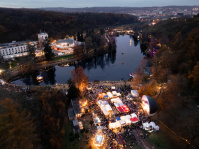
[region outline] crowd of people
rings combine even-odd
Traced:
[[[145,135],[141,137],[139,133],[139,136],[138,133],[137,129],[139,129],[142,124],[142,122],[146,122],[148,119],[142,112],[140,104],[141,100],[139,97],[134,99],[135,100],[128,100],[128,96],[129,96],[132,89],[130,86],[119,87],[115,89],[111,89],[111,86],[102,85],[96,84],[92,84],[92,87],[90,91],[89,89],[87,93],[85,96],[89,102],[90,103],[89,107],[96,117],[96,114],[99,119],[100,119],[100,123],[94,124],[97,126],[103,126],[103,130],[101,130],[104,134],[106,137],[104,144],[104,146],[106,146],[110,148],[116,148],[118,145],[127,146],[130,148],[132,148],[138,144],[140,139],[143,139],[147,136]],[[126,113],[120,113],[114,105],[110,100],[109,98],[102,98],[98,96],[99,94],[113,91],[113,90],[119,93],[121,93],[121,96],[119,97],[122,101],[128,107],[130,111]],[[109,129],[109,123],[114,122],[116,121],[116,117],[119,117],[125,115],[132,114],[130,113],[134,113],[138,114],[139,122],[135,123],[131,123],[130,125],[126,125],[119,128],[113,129],[115,130]],[[109,104],[111,107],[113,111],[113,113],[107,116],[105,116],[103,112],[101,110],[98,104],[97,105],[98,100],[106,100]],[[126,143],[122,144],[119,143],[121,143],[116,136],[118,135],[116,134],[120,134],[125,142],[126,140]],[[98,131],[97,129],[96,132]]]

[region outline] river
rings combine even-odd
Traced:
[[[96,57],[81,63],[80,65],[83,67],[86,74],[89,78],[89,81],[99,80],[100,81],[117,81],[122,79],[127,80],[130,78],[129,75],[130,73],[134,72],[139,65],[144,56],[140,48],[140,44],[138,41],[134,41],[133,38],[128,35],[120,35],[120,36],[116,38],[116,43],[117,47],[116,52],[113,52]],[[42,70],[40,73],[39,71],[35,72],[30,75],[25,76],[22,78],[11,82],[12,84],[23,85],[52,85],[57,83],[61,84],[66,83],[69,78],[71,78],[71,71],[76,68],[74,66],[62,67],[57,65],[56,66],[48,68],[47,70]],[[42,82],[38,82],[35,77],[39,74],[43,75],[43,80]],[[132,43],[130,45],[130,41],[131,39]]]

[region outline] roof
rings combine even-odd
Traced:
[[[15,47],[22,46],[26,45],[27,47],[28,43],[31,44],[33,43],[34,44],[38,42],[36,41],[19,41],[17,42],[15,41],[8,43],[1,43],[0,45],[0,49],[7,48],[11,48]]]
[[[73,126],[79,126],[78,121],[77,120],[73,120]]]
[[[71,100],[71,101],[74,111],[75,114],[80,114],[81,112],[80,105],[79,104],[79,100],[77,99],[73,100]]]
[[[116,119],[117,121],[121,120],[120,117],[117,117]]]
[[[130,118],[130,119],[133,123],[138,122],[138,118],[136,117],[132,117],[134,118]]]
[[[122,113],[123,112],[125,111],[120,107],[117,107],[118,110],[120,110],[118,111]]]
[[[58,44],[59,43],[66,43],[73,44],[74,43],[74,39],[70,38],[66,38],[68,39],[61,39],[55,42]]]
[[[148,114],[151,115],[157,112],[158,108],[158,106],[156,102],[152,97],[149,96],[143,95],[146,96],[146,97],[148,100],[150,113]]]
[[[69,108],[68,111],[68,115],[69,119],[73,119],[77,117],[75,115],[73,109],[74,108]]]

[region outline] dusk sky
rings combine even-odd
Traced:
[[[160,6],[176,5],[180,6],[184,5],[195,6],[193,5],[198,6],[199,4],[199,0],[0,0],[0,7],[15,7],[19,8],[23,7],[28,8],[32,8],[51,7],[67,7],[71,8],[88,7],[100,7],[109,6],[107,7],[113,6],[111,7],[117,6],[126,7],[124,6],[133,7],[141,7]]]

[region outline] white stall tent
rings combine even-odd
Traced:
[[[109,113],[104,105],[100,105],[102,106],[100,107],[102,111],[104,114],[105,115],[109,115]]]
[[[137,115],[134,113],[132,113],[131,116],[132,118],[136,117],[137,119]]]
[[[150,122],[150,123],[147,122],[142,124],[143,128],[143,129],[148,130],[154,129],[154,130],[158,131],[159,130],[159,126],[157,124],[156,126],[154,122]]]
[[[101,109],[105,116],[109,115],[109,112],[113,112],[111,106],[109,105],[107,101],[105,101],[99,100],[98,103]]]
[[[109,129],[112,129],[121,127],[121,125],[119,121],[116,122],[110,123],[109,124]]]
[[[131,124],[131,120],[127,118],[126,120],[126,124]]]
[[[116,103],[114,103],[115,107],[119,107],[120,106]]]
[[[139,97],[139,95],[138,90],[131,90],[131,95],[134,97]]]
[[[126,124],[125,121],[121,120],[119,121],[122,126]]]
[[[114,97],[113,96],[111,92],[107,92],[108,97],[110,98]]]
[[[111,90],[112,88],[114,91],[115,87],[116,86],[111,86]]]
[[[126,121],[126,116],[122,116],[119,118],[123,121]]]
[[[108,112],[112,112],[112,109],[110,105],[108,104],[106,105],[105,105]]]
[[[129,119],[132,117],[130,115],[126,115],[126,118]]]
[[[121,102],[120,98],[115,98],[111,99],[112,104],[113,103],[117,103],[119,107],[124,105],[122,101]]]
[[[159,131],[159,125],[158,127],[157,125],[153,127],[156,131]]]
[[[117,96],[117,92],[116,91],[112,91],[112,94],[115,96]]]
[[[121,94],[119,93],[117,93],[117,96],[121,96]]]

